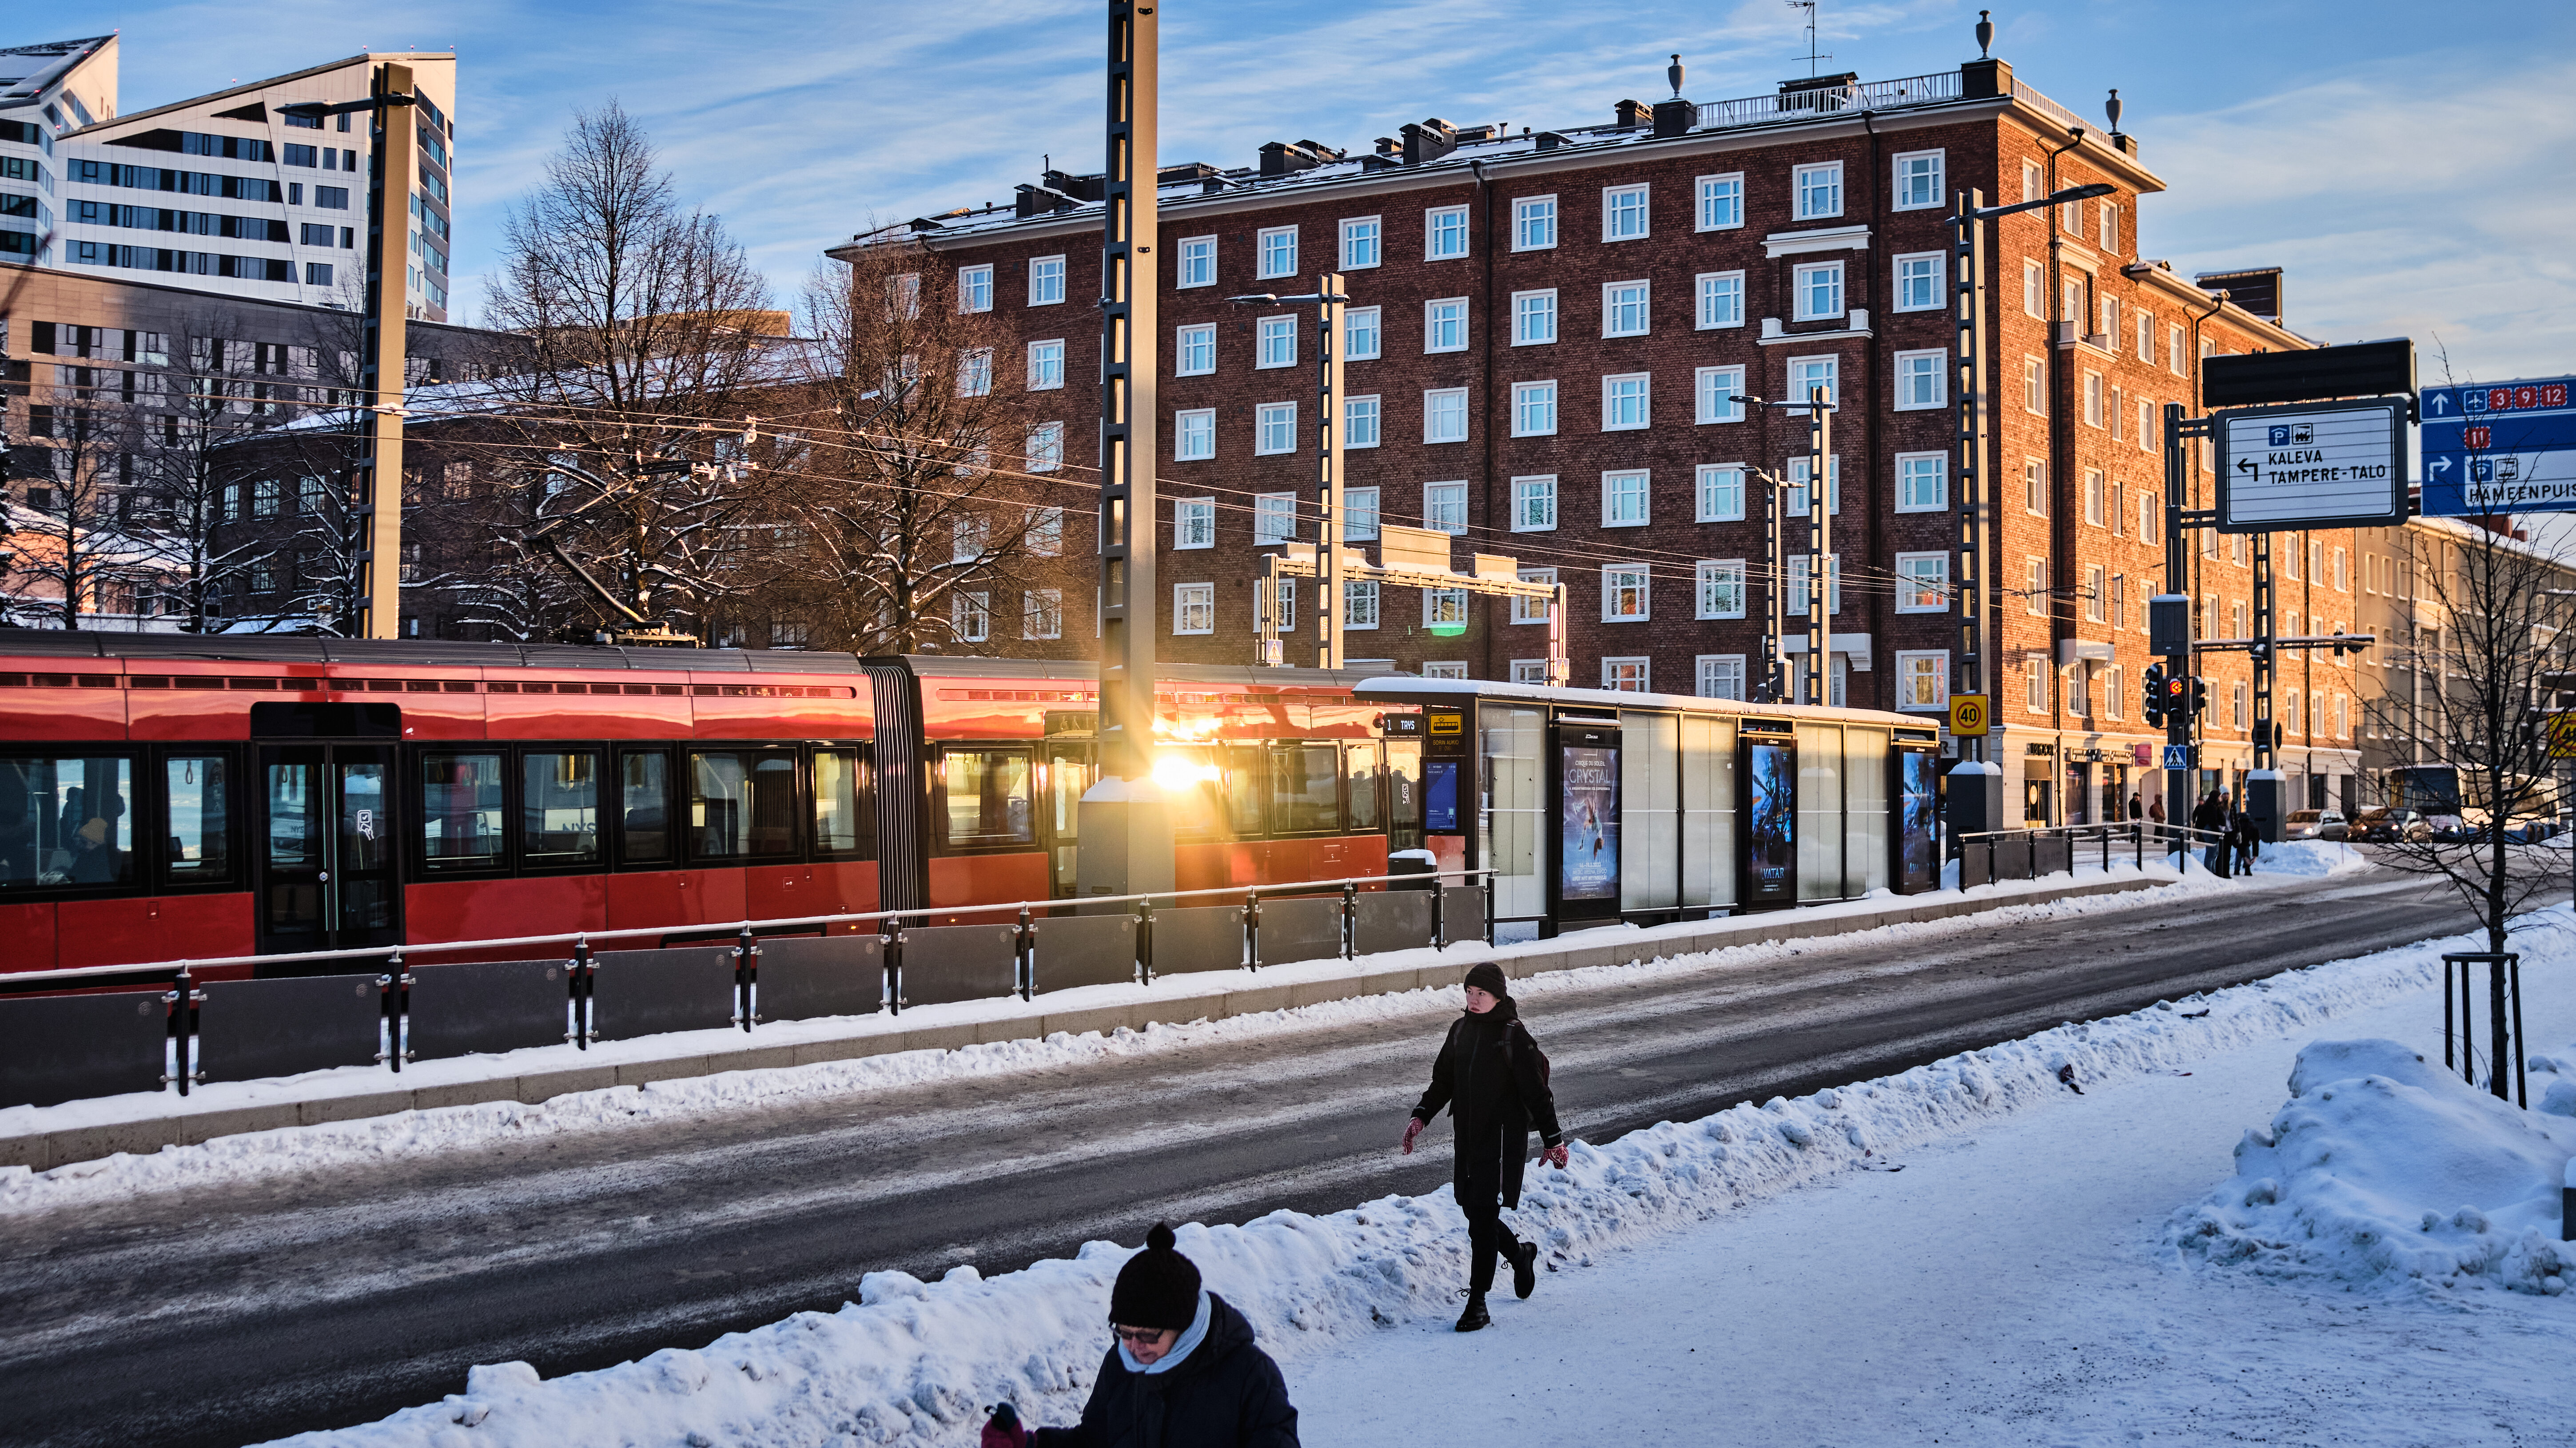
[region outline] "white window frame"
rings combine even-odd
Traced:
[[[2038,260],[2025,258],[2023,262],[2023,298],[2025,313],[2034,318],[2047,321],[2045,268]]]
[[[2186,376],[2186,328],[2181,322],[2167,322],[2166,327],[2167,353],[2166,366],[2174,376]]]
[[[1029,472],[1045,472],[1058,470],[1062,467],[1064,425],[1061,421],[1036,424],[1028,428],[1025,454]]]
[[[1297,528],[1296,505],[1298,495],[1294,492],[1257,493],[1253,500],[1253,544],[1257,547],[1283,544],[1295,540]]]
[[[990,593],[960,591],[952,596],[952,620],[959,639],[965,642],[985,642],[990,638]]]
[[[1744,559],[1704,559],[1696,561],[1694,571],[1694,618],[1704,620],[1742,619],[1746,617],[1748,588],[1746,564]]]
[[[1441,626],[1462,626],[1470,622],[1468,591],[1463,588],[1426,588],[1421,590],[1422,624],[1426,629]]]
[[[1695,693],[1697,697],[1743,701],[1747,692],[1747,656],[1740,654],[1703,654],[1695,657]],[[1731,675],[1732,692],[1720,692],[1717,686]]]
[[[2024,504],[2026,513],[2032,516],[2045,517],[2049,515],[2048,504],[2047,472],[2044,460],[2026,457],[2023,462]]]
[[[1339,225],[1339,239],[1340,269],[1344,271],[1375,269],[1383,265],[1384,231],[1382,216],[1343,218]]]
[[[1024,592],[1022,637],[1026,640],[1050,640],[1060,638],[1062,630],[1062,591],[1058,589],[1033,589]]]
[[[1214,286],[1217,279],[1216,261],[1218,237],[1213,235],[1178,238],[1176,245],[1176,271],[1175,290]],[[1195,280],[1190,279],[1195,262],[1204,261],[1204,275]]]
[[[1848,308],[1848,290],[1845,263],[1840,260],[1800,264],[1794,267],[1792,294],[1794,320],[1803,322],[1837,319],[1846,315]],[[1814,305],[1819,281],[1830,287],[1830,308],[1820,309]]]
[[[1927,513],[1948,511],[1947,481],[1950,455],[1943,451],[1912,451],[1897,453],[1895,460],[1895,513]],[[1920,495],[1918,481],[1927,471],[1934,482],[1929,498]]]
[[[1694,471],[1694,521],[1703,523],[1744,521],[1747,508],[1747,467],[1740,462],[1699,464]],[[1726,500],[1731,496],[1731,506]]]
[[[1938,209],[1943,205],[1943,195],[1946,182],[1946,166],[1944,150],[1936,149],[1896,153],[1892,158],[1891,211]],[[1919,198],[1909,199],[1909,163],[1919,164],[1928,161],[1928,191]]]
[[[1652,425],[1651,373],[1606,374],[1602,379],[1602,432],[1650,430]],[[1638,404],[1634,420],[1616,421],[1619,400],[1633,395]],[[1625,390],[1632,385],[1637,389],[1632,394]]]
[[[1515,437],[1552,436],[1560,429],[1560,398],[1557,381],[1551,379],[1512,383],[1510,435]],[[1534,410],[1544,407],[1544,426],[1532,426]]]
[[[957,274],[957,291],[960,315],[990,312],[993,306],[994,276],[993,263],[959,267]]]
[[[1556,288],[1516,292],[1512,294],[1512,346],[1554,345],[1559,335],[1559,304]],[[1537,335],[1531,321],[1544,318],[1544,335]]]
[[[1810,460],[1803,452],[1787,459],[1782,475],[1786,485],[1783,502],[1784,518],[1805,518],[1808,506],[1805,490],[1811,475]],[[1827,456],[1827,511],[1829,516],[1840,516],[1839,452]]]
[[[1374,631],[1380,626],[1382,603],[1381,584],[1376,580],[1346,580],[1343,584],[1344,593],[1342,626],[1345,631]]]
[[[1939,252],[1923,252],[1897,255],[1891,261],[1891,312],[1917,312],[1942,310],[1947,300],[1943,295],[1942,280],[1946,254]],[[1920,302],[1906,301],[1907,268],[1911,264],[1919,264],[1927,269],[1930,283],[1928,299]]]
[[[2081,417],[2086,425],[2097,428],[2107,428],[2107,384],[2101,372],[2088,370],[2083,373]]]
[[[1702,175],[1695,181],[1695,230],[1703,232],[1715,230],[1740,229],[1745,225],[1744,172]]]
[[[1895,378],[1892,407],[1894,411],[1935,410],[1946,408],[1950,355],[1947,349],[1897,351],[1893,358]],[[1922,385],[1928,377],[1928,388]]]
[[[1512,250],[1516,252],[1556,249],[1559,237],[1557,195],[1547,194],[1514,198],[1512,202]]]
[[[1509,664],[1510,682],[1517,684],[1545,684],[1548,679],[1548,659],[1513,659]]]
[[[1843,181],[1843,163],[1839,161],[1798,164],[1792,168],[1791,185],[1794,217],[1801,222],[1839,218],[1844,214]],[[1819,202],[1818,194],[1820,190],[1830,202],[1829,208]]]
[[[1297,450],[1296,436],[1298,404],[1294,401],[1255,404],[1255,442],[1254,451],[1256,456],[1291,454]],[[1278,446],[1265,446],[1266,436],[1279,428],[1285,440]]]
[[[1468,485],[1465,480],[1428,482],[1424,486],[1424,506],[1423,527],[1453,536],[1464,536],[1468,530]]]
[[[1256,276],[1260,279],[1291,278],[1299,274],[1299,228],[1295,225],[1260,228],[1256,233]]]
[[[1515,625],[1548,623],[1550,599],[1544,596],[1516,595],[1511,598],[1509,622]],[[1517,569],[1519,580],[1526,583],[1556,584],[1559,571],[1553,566],[1523,566]]]
[[[1342,442],[1345,450],[1362,450],[1380,447],[1383,434],[1383,416],[1380,398],[1376,395],[1347,396],[1344,400],[1342,427]]]
[[[1066,255],[1058,255],[1030,258],[1027,265],[1028,306],[1059,305],[1064,304],[1069,285]],[[1054,296],[1042,296],[1042,279],[1052,276]],[[1052,263],[1052,271],[1047,270]]]
[[[1462,444],[1469,441],[1470,422],[1467,405],[1468,389],[1462,388],[1425,389],[1423,396],[1423,440],[1425,444]],[[1455,411],[1456,431],[1454,436],[1437,435],[1434,429],[1444,410]]]
[[[1216,499],[1212,496],[1173,499],[1173,551],[1188,551],[1212,549],[1216,542]]]
[[[2156,320],[2153,313],[2133,306],[2132,311],[2134,338],[2134,349],[2139,361],[2150,366],[2155,365]]]
[[[2026,413],[2037,416],[2047,416],[2047,403],[2045,369],[2042,359],[2025,355],[2023,362],[2023,390],[2022,404]]]
[[[957,373],[957,395],[962,398],[990,396],[993,377],[993,348],[960,349]]]
[[[1839,407],[1840,356],[1836,355],[1795,356],[1788,359],[1786,376],[1790,379],[1791,402],[1798,404],[1787,410],[1787,415],[1804,418],[1808,410],[1803,406],[1812,378],[1810,370],[1821,363],[1827,377],[1826,400],[1829,406]],[[1807,381],[1801,381],[1802,374],[1809,374]]]
[[[1342,491],[1342,537],[1345,542],[1366,542],[1379,540],[1380,532],[1380,509],[1381,491],[1377,486],[1346,487]]]
[[[1644,279],[1630,279],[1601,284],[1602,312],[1601,335],[1606,338],[1650,335],[1652,320],[1651,282]],[[1635,312],[1636,326],[1625,328],[1613,326],[1619,310],[1632,305]],[[1627,294],[1633,294],[1633,301],[1622,299]]]
[[[1614,469],[1601,472],[1601,527],[1607,528],[1647,527],[1651,523],[1652,477],[1651,469]]]
[[[1299,318],[1292,314],[1283,316],[1262,316],[1255,320],[1256,347],[1255,370],[1269,370],[1297,366]]]
[[[1602,689],[1611,692],[1651,692],[1651,656],[1606,656],[1601,659]]]
[[[2108,570],[2102,564],[2087,564],[2086,569],[2084,611],[2086,620],[2092,622],[2104,622],[2108,604]]]
[[[1379,360],[1382,356],[1383,333],[1381,308],[1376,305],[1362,308],[1346,308],[1344,316],[1344,362]],[[1368,346],[1363,350],[1358,339],[1366,336]]]
[[[1423,304],[1423,351],[1425,355],[1464,352],[1469,349],[1469,313],[1470,299],[1466,297],[1427,298]],[[1454,341],[1442,342],[1438,336],[1444,321],[1444,313],[1441,309],[1447,309],[1445,320],[1454,326]]]
[[[1560,494],[1558,477],[1552,474],[1516,476],[1510,479],[1510,515],[1508,532],[1555,532],[1558,528]],[[1539,520],[1531,503],[1544,503],[1543,521]]]
[[[1602,239],[1603,243],[1647,239],[1650,233],[1650,183],[1639,182],[1602,187]],[[1624,216],[1633,218],[1634,230],[1618,230],[1617,225]]]
[[[1731,399],[1745,395],[1745,368],[1741,365],[1701,367],[1694,370],[1694,425],[1738,424],[1746,419],[1745,404]]]
[[[1065,384],[1065,342],[1061,339],[1031,341],[1026,347],[1027,391],[1060,390]],[[1051,361],[1051,367],[1043,366]]]
[[[1216,348],[1217,328],[1212,324],[1192,324],[1175,328],[1175,376],[1215,375],[1216,369]],[[1195,343],[1204,351],[1205,366],[1190,366],[1187,362]]]
[[[2048,574],[2048,560],[2043,556],[2026,556],[2025,583],[2024,595],[2026,612],[2034,616],[2046,616],[2050,610],[2052,599]]]
[[[1700,273],[1695,279],[1695,330],[1742,328],[1745,324],[1745,274],[1742,270]]]
[[[1427,679],[1444,679],[1465,680],[1471,677],[1468,663],[1464,661],[1424,661],[1420,667],[1420,677]]]
[[[1950,663],[1948,650],[1899,650],[1895,656],[1895,686],[1898,710],[1902,712],[1946,712],[1949,702]],[[1931,702],[1920,702],[1907,697],[1909,683],[1919,679],[1930,680],[1934,697]]]
[[[1172,631],[1173,636],[1198,635],[1212,635],[1215,631],[1215,585],[1211,582],[1179,583],[1173,586]]]
[[[2120,208],[2117,202],[2103,200],[2096,205],[2100,228],[2099,243],[2102,250],[2113,255],[2119,255],[2119,228]]]
[[[1424,215],[1425,232],[1424,261],[1463,259],[1471,255],[1472,241],[1469,225],[1469,207],[1460,205],[1426,208]],[[1437,245],[1444,231],[1444,222],[1454,220],[1457,246],[1454,251],[1441,251]]]
[[[1934,614],[1947,612],[1952,604],[1949,596],[1951,556],[1946,551],[1898,552],[1895,557],[1896,587],[1894,612],[1901,614]],[[1923,601],[1928,594],[1931,602]]]
[[[1644,563],[1615,563],[1601,565],[1601,621],[1605,623],[1643,623],[1652,621],[1651,594],[1651,567]],[[1614,605],[1621,602],[1621,591],[1633,589],[1636,608],[1632,611],[1614,611]]]
[[[1212,460],[1216,454],[1216,409],[1183,409],[1174,413],[1174,458],[1176,462]]]

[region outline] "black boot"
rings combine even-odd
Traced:
[[[1511,1256],[1515,1296],[1526,1301],[1532,1294],[1536,1282],[1535,1264],[1539,1249],[1538,1244],[1533,1241],[1517,1243]]]
[[[1491,1320],[1487,1309],[1484,1292],[1470,1290],[1467,1305],[1454,1330],[1461,1333],[1479,1330],[1489,1325]]]

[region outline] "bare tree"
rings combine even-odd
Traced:
[[[717,217],[681,208],[644,132],[614,103],[579,115],[541,185],[506,223],[503,263],[487,308],[487,325],[519,335],[528,354],[499,387],[546,466],[530,471],[509,530],[536,534],[545,552],[600,582],[580,610],[613,629],[642,618],[703,631],[709,609],[732,588],[721,567],[724,538],[750,501],[742,468],[721,454],[776,376],[764,363],[764,345],[785,327],[783,316],[767,311],[766,285]],[[526,566],[531,558],[504,548],[501,567]]]
[[[245,331],[238,319],[218,310],[193,314],[174,351],[165,335],[160,348],[133,359],[155,370],[133,374],[152,411],[137,420],[145,434],[135,485],[150,499],[152,527],[136,539],[162,573],[162,586],[178,603],[183,631],[216,632],[225,628],[227,608],[241,595],[253,569],[273,556],[276,541],[227,524],[226,504],[238,511],[242,445],[268,419],[253,412],[255,406],[281,405],[252,397],[254,384],[238,374],[242,344],[225,340]]]
[[[2538,852],[2507,838],[2517,819],[2553,813],[2548,733],[2540,713],[2567,681],[2576,642],[2576,571],[2545,550],[2494,526],[2421,527],[2426,557],[2416,565],[2430,593],[2437,625],[2394,649],[2391,662],[2410,676],[2410,687],[2370,701],[2364,706],[2382,736],[2416,740],[2457,774],[2456,810],[2468,827],[2468,839],[2397,841],[2383,857],[2393,867],[2443,878],[2480,917],[2492,950],[2504,950],[2507,922],[2553,884],[2561,852]]]
[[[781,490],[781,514],[796,525],[779,553],[792,580],[769,591],[832,642],[861,653],[950,651],[988,638],[997,588],[1026,578],[1031,561],[1061,547],[1061,511],[1044,505],[1056,492],[1044,475],[1062,465],[1061,424],[1032,431],[1027,388],[997,375],[996,360],[1008,339],[990,312],[964,310],[917,248],[892,244],[817,273],[805,290],[809,406],[828,424],[813,430]],[[1037,363],[1062,370],[1059,356]]]
[[[98,613],[131,611],[151,571],[147,552],[133,541],[133,496],[125,490],[125,471],[138,441],[135,414],[120,398],[87,382],[34,390],[47,400],[30,404],[28,430],[48,473],[44,481],[30,484],[26,506],[10,508],[11,571],[20,599],[15,611],[35,621],[79,631],[84,618]]]

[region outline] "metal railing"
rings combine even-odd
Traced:
[[[2089,130],[2097,129],[2092,123],[2016,78],[2011,86],[2015,102],[2027,105],[2069,127],[2082,126]]]
[[[1032,960],[1039,924],[1048,919],[1108,913],[1100,907],[1130,906],[1137,925],[1133,980],[1149,985],[1156,977],[1152,928],[1156,901],[1173,910],[1186,900],[1243,906],[1233,968],[1259,969],[1266,961],[1260,937],[1263,900],[1339,896],[1338,958],[1357,955],[1359,901],[1366,896],[1417,890],[1431,894],[1430,938],[1422,944],[1441,949],[1469,937],[1452,938],[1443,893],[1450,888],[1479,888],[1479,940],[1493,934],[1492,869],[1459,869],[1178,891],[927,907],[686,925],[627,928],[264,955],[182,959],[139,964],[0,973],[0,997],[67,994],[93,987],[163,986],[168,1060],[161,1083],[176,1083],[183,1097],[204,1073],[192,1065],[191,1048],[201,1026],[203,971],[220,967],[347,963],[360,969],[314,975],[374,976],[381,999],[382,1037],[376,1059],[401,1072],[411,985],[407,956],[469,955],[486,960],[549,946],[569,947],[564,961],[570,1041],[584,1051],[593,1037],[591,1007],[600,944],[636,940],[670,949],[675,939],[719,949],[729,938],[736,1006],[731,1022],[748,1033],[757,1019],[758,961],[763,937],[832,934],[832,926],[876,924],[884,974],[878,1007],[897,1015],[905,1005],[900,974],[906,921],[1012,917],[1013,989],[1025,1001],[1036,991]],[[866,932],[849,931],[839,939],[867,940]]]
[[[1720,129],[1799,119],[1847,111],[1895,109],[1961,99],[1961,78],[1956,70],[1908,78],[1806,89],[1697,105],[1695,129]]]
[[[2142,869],[2151,840],[2159,857],[2194,847],[2231,842],[2230,834],[2159,822],[2127,821],[1967,833],[1952,836],[1959,847],[1962,889],[2006,879],[2035,878],[2045,874],[2072,873],[2080,841],[2093,840],[2101,845],[2101,868],[2109,870],[2115,846],[2126,843],[2134,865]]]

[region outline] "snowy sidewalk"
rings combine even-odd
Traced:
[[[2311,1040],[2388,1037],[2440,1058],[2440,999],[2428,989],[2320,1026],[2215,1054],[2172,1071],[2101,1082],[1979,1127],[1972,1135],[1891,1153],[1903,1171],[1848,1171],[1576,1270],[1545,1274],[1532,1302],[1498,1301],[1494,1329],[1463,1338],[1438,1320],[1419,1320],[1307,1361],[1289,1374],[1309,1443],[1396,1448],[1468,1431],[1504,1442],[1729,1442],[1772,1445],[2253,1443],[2506,1445],[2576,1441],[2566,1369],[2576,1345],[2576,1300],[2488,1290],[2338,1291],[2222,1268],[2183,1268],[2161,1246],[2166,1219],[2233,1173],[2228,1152],[2243,1130],[2271,1122],[2297,1051]],[[2536,1042],[2576,1038],[2576,994],[2556,967],[2526,975],[2528,1026]]]

